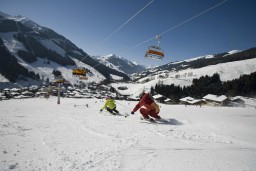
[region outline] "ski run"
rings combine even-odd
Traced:
[[[88,170],[97,171],[167,171],[171,170],[178,171],[253,171],[256,167],[256,109],[252,107],[224,107],[169,105],[160,104],[160,116],[167,121],[154,124],[141,122],[139,110],[133,115],[129,115],[137,101],[117,101],[117,107],[121,115],[114,116],[105,111],[99,112],[106,100],[94,99],[79,99],[61,98],[60,104],[57,104],[57,97],[52,97],[48,99],[40,98],[0,101],[0,171],[15,170],[28,171],[32,170],[53,171],[84,171]]]

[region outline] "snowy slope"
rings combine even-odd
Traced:
[[[184,60],[170,63],[171,64],[176,64],[184,62],[188,62],[195,61],[199,59],[206,59],[213,58],[216,56],[214,55],[202,55],[204,56],[200,56]],[[241,52],[243,51],[240,50],[232,50],[228,52],[227,51],[225,55],[223,55],[223,57],[234,54]]]
[[[108,54],[110,55],[102,56],[96,56],[93,58],[97,59],[100,63],[105,65],[106,66],[127,74],[131,74],[144,71],[147,69],[143,66],[138,64],[139,63],[133,62],[132,62],[120,56],[118,56],[114,54]]]
[[[180,75],[180,78],[184,78],[185,79],[190,80],[194,78],[199,78],[206,75],[211,76],[215,73],[217,73],[220,75],[220,79],[223,81],[226,81],[236,79],[240,77],[241,75],[245,74],[249,74],[253,72],[256,72],[256,58],[252,59],[251,59],[240,61],[231,62],[214,65],[212,65],[205,67],[197,69],[188,69],[173,73],[171,71],[170,76],[176,76],[177,74]],[[189,73],[191,74],[193,75],[189,75]]]
[[[80,67],[84,67],[90,70],[95,76],[89,75],[89,81],[98,83],[105,79],[110,79],[110,73],[114,77],[121,77],[125,80],[129,80],[129,77],[123,73],[99,64],[96,60],[93,59],[81,49],[63,36],[46,27],[42,27],[34,22],[25,17],[19,16],[11,16],[0,12],[0,27],[1,29],[0,34],[1,46],[6,47],[10,56],[13,55],[17,58],[18,65],[22,65],[26,69],[36,75],[39,74],[40,77],[48,78],[52,81],[53,77],[53,73],[49,71],[60,69],[64,78],[71,83],[78,82],[80,81],[70,75],[75,64]],[[16,70],[12,73],[8,73],[7,69],[5,69],[0,71],[2,75],[8,75],[9,79],[13,77],[18,81],[17,77],[23,73],[19,70]],[[39,68],[38,69],[38,64],[43,63],[41,62],[49,64]],[[2,60],[7,56],[1,56]],[[0,49],[6,52],[5,48]],[[29,75],[33,80],[33,77],[28,74]],[[3,65],[4,61],[0,64]],[[87,81],[82,81],[83,82],[89,82]]]
[[[111,55],[101,56],[97,56],[93,58],[98,59],[96,60],[100,61],[100,63],[105,65],[106,66],[121,72],[124,72],[118,68],[120,67],[115,65],[114,65],[110,62],[107,60],[114,55],[113,54],[109,54]]]
[[[230,80],[237,79],[242,75],[251,73],[256,72],[256,59],[248,59],[250,60],[238,61],[232,62],[214,65],[212,65],[205,67],[197,69],[190,69],[182,70],[178,72],[169,72],[169,78],[163,79],[162,80],[163,84],[173,84],[183,86],[188,86],[192,84],[193,79],[208,75],[208,76],[212,76],[214,73],[218,73],[220,76],[221,81],[226,81]],[[163,75],[165,74],[160,74]]]
[[[17,55],[17,50],[22,50],[26,51],[26,50],[22,43],[12,38],[14,33],[0,33],[0,37],[4,38],[4,43],[8,50],[13,53],[18,60],[19,64],[23,66],[29,70],[29,71],[33,71],[35,74],[39,74],[40,76],[44,76],[44,78],[49,78],[50,81],[54,81],[53,69],[54,70],[59,70],[64,78],[70,81],[71,84],[77,83],[78,81],[82,81],[72,76],[72,68],[76,66],[72,66],[66,67],[51,61],[50,65],[45,63],[45,61],[49,61],[47,59],[37,58],[37,61],[29,64],[22,59]],[[90,69],[93,74],[94,72],[94,75],[88,75],[89,79],[90,82],[99,82],[105,79],[105,77],[95,69],[92,67],[88,65],[78,61],[77,59],[73,58],[72,59],[78,66],[83,67]],[[46,47],[60,54],[64,55],[66,52],[58,46],[51,41],[47,40],[41,40],[42,44]],[[83,80],[83,82],[89,82],[84,80]]]
[[[185,171],[203,171],[208,170],[213,171],[226,170],[239,171],[243,170],[252,171],[256,168],[255,160],[256,156],[256,115],[255,108],[202,107],[177,105],[161,105],[160,115],[168,121],[168,123],[150,124],[141,122],[139,112],[127,117],[119,116],[112,116],[105,111],[100,114],[99,109],[104,105],[104,101],[97,99],[69,99],[61,98],[61,102],[58,106],[56,97],[48,99],[39,98],[33,99],[1,101],[0,106],[1,111],[0,116],[0,170],[19,170],[23,171],[32,170],[56,170],[71,171],[98,170],[111,171],[115,170],[122,171],[140,170],[151,171],[164,171],[168,170]],[[128,114],[137,102],[117,101],[117,109],[123,114]],[[89,108],[82,106],[74,107],[74,104],[79,105],[88,104]]]
[[[34,71],[34,72],[49,78],[50,81],[54,81],[54,77],[52,74],[53,70],[57,70],[61,72],[63,77],[64,78],[70,82],[72,84],[78,83],[79,81],[86,82],[97,82],[97,83],[105,79],[105,77],[95,69],[92,67],[83,63],[79,62],[77,59],[73,58],[71,59],[81,67],[83,67],[88,69],[94,74],[87,74],[88,80],[80,80],[72,75],[72,68],[76,67],[74,66],[67,66],[65,67],[54,62],[51,62],[51,67],[49,67],[49,65],[44,63],[44,60],[38,58],[38,60],[31,65],[26,66],[26,68],[29,68],[29,70]],[[22,65],[26,65],[25,63],[21,63]]]
[[[175,71],[169,71],[155,72],[154,75],[150,75],[137,81],[140,83],[135,84],[119,83],[115,83],[111,84],[120,94],[125,95],[131,95],[134,97],[138,96],[143,90],[149,92],[151,87],[155,87],[155,85],[159,83],[169,85],[173,84],[177,86],[188,86],[192,85],[193,79],[198,78],[206,75],[211,76],[215,73],[219,73],[221,81],[226,81],[236,79],[240,77],[241,75],[256,72],[256,58],[251,59],[240,61],[231,62],[220,64],[207,66],[202,68],[181,70],[177,72]],[[118,89],[118,87],[127,87],[127,89],[123,90]],[[145,80],[151,80],[146,82]]]

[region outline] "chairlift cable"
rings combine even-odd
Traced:
[[[190,21],[191,21],[200,16],[214,9],[223,4],[227,2],[229,0],[224,0],[226,1],[223,1],[220,3],[211,7],[206,10],[205,10],[202,12],[201,12],[198,14],[182,22],[173,27],[172,27],[169,29],[157,35],[159,35],[159,36],[163,35],[176,28],[185,24]],[[156,38],[154,37],[156,36],[152,37],[148,39],[143,42],[140,43],[125,50],[122,52],[125,52],[133,49],[150,41]]]
[[[99,48],[102,44],[103,44],[115,34],[120,30],[134,18],[140,13],[154,1],[155,0],[152,0],[141,9],[131,17],[124,23],[115,30],[108,36],[98,45],[97,45],[95,49]],[[89,56],[91,56],[87,54],[86,56],[79,61],[79,63],[83,61],[83,60]],[[96,64],[95,66],[91,66],[94,68],[102,63],[98,63],[100,64]]]
[[[160,35],[160,36],[167,33],[168,32],[182,25],[183,25],[188,22],[204,14],[205,13],[206,13],[212,10],[228,1],[229,0],[226,0],[222,2],[204,11],[188,19],[173,27],[165,31],[158,35]]]
[[[99,48],[102,44],[103,44],[115,34],[120,30],[134,18],[140,13],[155,0],[152,0],[141,9],[131,17],[124,23],[115,30],[108,36],[97,46],[96,47],[95,49]]]

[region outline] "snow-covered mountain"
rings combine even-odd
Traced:
[[[242,51],[240,50],[234,50],[227,52],[219,54],[207,55],[197,57],[181,61],[172,62],[161,66],[156,68],[156,69],[161,70],[165,70],[176,71],[183,70],[189,68],[201,68],[206,66],[213,65],[230,62],[238,61],[242,61],[248,59],[256,58],[256,48],[253,48]]]
[[[114,54],[108,54],[110,55],[102,56],[95,56],[94,58],[98,60],[101,63],[105,65],[110,68],[112,68],[121,72],[123,72],[127,74],[131,74],[141,72],[146,70],[146,67],[138,64],[136,62],[132,62],[120,56],[118,56]]]
[[[254,60],[256,59],[256,48],[251,48],[243,51],[239,50],[233,50],[225,53],[212,55],[206,55],[193,58],[181,61],[172,62],[167,64],[150,69],[139,74],[134,74],[133,77],[135,80],[146,78],[165,73],[166,74],[172,75],[175,77],[179,77],[185,74],[182,73],[187,73],[190,77],[194,70],[202,71],[201,75],[208,75],[210,76],[214,74],[213,72],[218,73],[221,75],[226,75],[238,72],[239,69],[239,74],[232,74],[238,76],[245,74],[250,74],[251,72],[255,72],[256,64]],[[236,67],[243,66],[237,69],[233,66],[232,62],[236,63]],[[206,68],[212,68],[212,71],[208,72]],[[225,71],[224,72],[223,68],[230,69]],[[231,80],[235,78],[227,76]],[[229,65],[230,63],[232,67],[225,67]],[[245,62],[252,60],[252,63]],[[243,65],[246,63],[246,66]]]
[[[75,66],[84,67],[91,71],[90,80],[95,82],[99,82],[106,79],[109,80],[116,76],[124,80],[129,80],[129,77],[125,74],[114,69],[106,67],[107,66],[101,64],[96,60],[92,58],[81,49],[79,48],[65,37],[48,28],[43,27],[27,18],[20,16],[12,16],[0,12],[0,63],[1,67],[0,72],[2,80],[6,79],[13,82],[21,80],[30,80],[28,79],[36,80],[49,79],[51,82],[54,78],[53,71],[60,71],[64,78],[72,83],[78,82],[77,78],[72,77],[72,70]]]
[[[131,84],[127,84],[115,83],[111,84],[118,92],[119,94],[131,96],[135,98],[137,96],[143,91],[150,91],[151,87],[155,87],[156,84],[162,84],[169,85],[173,84],[177,86],[191,86],[193,83],[193,79],[197,79],[201,77],[206,75],[211,76],[216,73],[219,74],[221,81],[230,81],[238,78],[243,75],[248,75],[252,73],[256,72],[256,48],[252,48],[244,51],[230,51],[229,53],[225,53],[217,55],[208,55],[190,59],[183,61],[174,62],[161,66],[157,67],[141,73],[133,74],[132,78],[136,83]]]

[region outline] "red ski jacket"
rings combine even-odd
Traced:
[[[148,93],[145,93],[136,106],[134,107],[133,112],[136,112],[139,108],[143,106],[148,109],[155,110],[156,113],[159,113],[159,107],[150,96]]]

